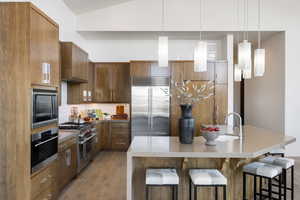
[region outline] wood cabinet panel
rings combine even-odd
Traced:
[[[208,63],[208,70],[205,72],[194,72],[194,62],[192,61],[188,61],[184,62],[184,67],[183,65],[184,72],[183,76],[184,80],[196,80],[201,81],[214,80],[214,64],[212,63]]]
[[[46,18],[34,9],[30,9],[30,65],[32,78],[31,79],[31,84],[42,85],[49,85],[58,87],[60,82],[59,69],[59,57],[60,53],[59,42],[59,32],[58,27],[53,24]],[[42,66],[43,63],[49,63],[51,67],[50,76],[50,83],[43,83],[43,79]]]
[[[215,87],[215,105],[216,119],[216,123],[219,124],[224,124],[225,122],[225,118],[228,112],[228,86],[224,84],[217,84]]]
[[[31,199],[39,199],[37,198],[46,194],[44,193],[48,193],[48,195],[52,195],[50,196],[52,197],[48,196],[49,199],[55,198],[57,194],[57,176],[58,178],[57,171],[57,166],[58,162],[57,160],[55,161],[47,167],[36,173],[31,179]],[[47,190],[51,187],[51,191]]]
[[[128,63],[95,63],[94,94],[94,102],[117,103],[125,103],[130,102],[130,74],[129,76],[130,70]]]
[[[82,83],[87,82],[88,76],[88,54],[78,46],[71,42],[61,42],[61,68],[62,80],[73,82]]]
[[[131,95],[130,94],[130,67],[129,63],[116,63],[111,66],[112,68],[112,101],[115,102],[119,102],[123,103],[130,102]]]
[[[94,83],[95,81],[94,90],[94,98],[95,102],[110,102],[112,101],[112,97],[111,78],[111,64],[101,64],[97,63],[96,65],[95,63],[95,74]]]
[[[77,172],[77,146],[76,139],[71,139],[59,144],[58,161],[58,170],[59,168],[58,174],[58,178],[57,182],[59,190],[61,190],[76,176]]]
[[[101,149],[106,150],[110,150],[111,148],[111,141],[110,126],[110,122],[101,122]]]
[[[131,77],[144,78],[149,77],[151,74],[151,64],[150,62],[142,61],[134,61],[130,63],[130,73]]]

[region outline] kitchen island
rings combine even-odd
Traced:
[[[146,168],[155,167],[169,167],[176,168],[180,178],[179,193],[179,200],[188,200],[188,169],[193,168],[209,168],[218,169],[228,178],[228,189],[227,198],[231,200],[238,200],[242,199],[242,166],[260,158],[265,154],[271,151],[285,146],[296,141],[295,137],[286,136],[281,133],[277,133],[272,131],[251,126],[243,126],[243,138],[241,141],[239,137],[231,136],[221,136],[217,141],[217,146],[206,146],[204,137],[195,137],[193,144],[181,144],[178,137],[150,137],[144,136],[134,137],[127,154],[127,200],[138,200],[145,199],[145,172]],[[162,199],[171,199],[169,188],[154,188],[150,190],[151,199],[159,200]],[[214,194],[210,189],[203,189],[199,194],[200,199],[205,200],[214,199],[210,196]],[[249,196],[252,196],[252,190],[248,189]],[[247,184],[251,184],[251,178]]]

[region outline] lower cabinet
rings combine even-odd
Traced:
[[[77,174],[77,140],[75,137],[64,142],[59,144],[58,151],[58,173],[59,175],[57,180],[58,182],[58,190],[61,191]]]
[[[101,149],[106,150],[127,151],[128,148],[130,143],[130,124],[128,121],[124,122],[112,122],[109,121],[100,123],[101,125]]]
[[[93,154],[94,156],[98,154],[100,152],[101,148],[101,126],[102,128],[101,123],[98,123],[95,128],[96,128],[96,134],[97,134],[95,138],[95,142],[93,144]]]
[[[31,177],[31,200],[55,200],[57,197],[58,192],[57,183],[57,177],[58,160],[57,160],[53,162],[48,166],[36,173]]]

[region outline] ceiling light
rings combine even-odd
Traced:
[[[207,71],[207,62],[208,56],[207,43],[206,41],[202,41],[202,4],[202,0],[200,0],[200,39],[196,46],[194,50],[194,72],[203,72]]]
[[[242,71],[238,65],[239,64],[235,64],[234,73],[234,77],[236,82],[241,82],[242,76]]]

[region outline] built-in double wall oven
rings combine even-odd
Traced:
[[[31,173],[33,173],[37,171],[43,167],[46,166],[57,158],[58,148],[58,128],[52,128],[47,130],[34,134],[31,135]]]
[[[32,94],[32,128],[36,128],[47,125],[51,123],[54,123],[58,121],[58,95],[56,90],[33,89]]]
[[[58,129],[57,125],[58,117],[58,97],[57,90],[47,89],[32,89],[32,110],[31,114],[32,118],[31,121],[31,125],[33,133],[31,136],[31,174],[37,171],[43,167],[49,164],[57,158],[58,146]],[[57,124],[53,126],[46,126],[52,124]],[[39,132],[36,131],[38,127]]]

